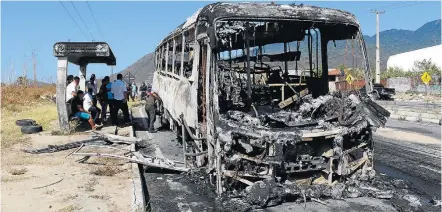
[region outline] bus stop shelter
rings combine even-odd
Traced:
[[[87,65],[91,63],[101,63],[106,64],[109,66],[116,66],[116,59],[109,45],[104,42],[56,42],[53,51],[54,56],[58,58],[57,67],[56,99],[56,100],[60,129],[65,132],[69,132],[69,120],[67,108],[66,89],[66,83],[68,67],[68,62],[80,66],[79,76],[80,78],[79,89],[85,91],[86,83]]]

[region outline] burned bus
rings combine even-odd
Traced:
[[[155,70],[152,89],[158,93],[161,99],[160,112],[163,122],[176,132],[182,142],[185,153],[185,166],[192,168],[206,167],[219,193],[248,186],[264,179],[270,179],[280,183],[288,182],[313,184],[322,183],[331,184],[356,173],[363,175],[373,172],[373,151],[372,130],[385,125],[389,113],[370,99],[372,91],[371,76],[365,45],[358,21],[353,14],[340,10],[301,5],[280,5],[272,3],[213,3],[199,10],[160,42],[155,51]],[[329,92],[329,50],[340,41],[351,41],[353,48],[359,52],[359,61],[364,74],[366,92]]]

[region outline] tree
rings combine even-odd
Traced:
[[[21,86],[28,86],[30,82],[29,81],[27,78],[28,77],[18,77],[16,81],[16,85]]]
[[[405,77],[407,74],[402,68],[398,67],[391,67],[386,70],[382,72],[381,73],[381,79],[385,79],[397,77]]]
[[[432,59],[427,60],[425,59],[421,61],[416,61],[414,62],[414,66],[412,70],[412,72],[417,73],[412,75],[417,75],[419,76],[426,72],[432,76],[440,76],[441,74],[441,68],[439,67],[430,60]]]

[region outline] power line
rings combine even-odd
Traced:
[[[412,6],[417,4],[424,3],[423,1],[407,1],[403,2],[397,2],[392,4],[386,5],[388,6],[372,9],[371,10],[371,11],[376,10],[384,10],[388,9],[389,10],[393,10],[405,7]],[[389,9],[390,8],[392,9]]]
[[[388,10],[393,10],[402,8],[416,5],[424,3],[427,3],[423,1],[418,1],[420,2],[414,2],[414,4],[408,4],[398,7],[390,9]]]
[[[105,40],[105,39],[100,27],[99,28],[99,24],[97,22],[95,17],[89,4],[87,0],[86,2],[91,13],[95,23],[96,24],[100,34],[103,40]]]
[[[60,3],[63,7],[70,17],[71,19],[76,25],[80,30],[83,36],[88,40],[90,39],[85,35],[85,34],[81,28],[72,16],[64,5],[61,1],[59,1]]]
[[[75,10],[77,14],[80,18],[86,28],[93,39],[94,41],[95,39],[93,35],[85,23],[78,11],[75,6],[73,2],[71,0],[71,3]]]

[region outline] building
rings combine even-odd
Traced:
[[[402,69],[405,71],[411,71],[414,66],[415,61],[421,61],[425,59],[427,60],[431,59],[431,61],[437,65],[437,66],[442,67],[442,45],[438,45],[434,46],[417,50],[390,56],[387,62],[387,69],[390,68],[397,67]]]

